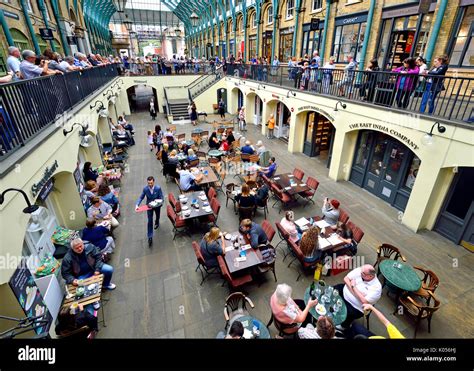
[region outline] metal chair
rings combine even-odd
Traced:
[[[201,273],[202,277],[202,280],[200,284],[202,286],[203,283],[208,276],[212,274],[220,273],[217,268],[219,267],[208,267],[202,254],[200,250],[200,248],[199,244],[195,241],[193,241],[192,244],[193,249],[195,253],[197,261],[198,261],[198,265],[195,270],[195,272],[199,269]],[[206,275],[203,274],[206,273]]]
[[[247,303],[251,308],[255,307],[251,299],[241,292],[234,292],[227,297],[225,302],[224,309],[224,317],[226,321],[225,330],[227,330],[231,320],[236,316],[240,316],[249,315],[247,307]]]

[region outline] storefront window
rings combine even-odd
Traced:
[[[367,164],[370,152],[370,148],[372,143],[372,139],[373,137],[371,133],[366,131],[361,134],[361,137],[359,147],[356,154],[356,158],[355,165],[364,168]]]
[[[314,126],[315,119],[316,113],[312,112],[308,114],[308,122],[306,130],[306,134],[305,141],[308,143],[312,143],[313,134]]]
[[[269,6],[267,12],[267,24],[272,24],[273,22],[273,6]]]
[[[365,35],[366,22],[361,23],[357,23],[344,25],[336,27],[333,54],[336,58],[336,63],[342,63],[346,62],[347,56],[352,55],[357,61],[357,55],[362,47],[363,42]]]
[[[320,49],[320,45],[322,38],[322,34],[323,30],[322,29],[314,31],[306,30],[304,29],[307,27],[304,27],[303,36],[303,42],[300,55],[302,57],[306,54],[310,57],[314,51],[319,51]]]
[[[406,179],[404,180],[403,185],[405,188],[412,189],[416,180],[416,179],[421,162],[421,160],[416,156],[414,156],[407,173]]]
[[[387,142],[386,135],[378,133],[375,146],[371,165],[369,171],[373,174],[379,176],[383,170],[384,165],[383,161],[388,141]]]
[[[285,61],[286,63],[291,56],[292,48],[292,44],[293,34],[282,34],[280,33],[279,55],[279,59],[281,62]]]
[[[251,59],[255,57],[256,55],[256,40],[254,37],[253,39],[249,39],[249,50],[248,59]]]
[[[401,144],[393,144],[390,151],[390,154],[385,174],[385,180],[392,183],[396,183],[398,178],[398,177],[404,157],[406,154],[405,146]]]
[[[272,40],[271,36],[269,37],[267,37],[263,38],[262,47],[262,56],[268,57],[266,58],[269,59],[271,58],[272,50]],[[270,63],[270,60],[269,61]]]
[[[450,65],[460,67],[470,67],[474,66],[474,6],[469,6],[462,9],[461,13],[462,15],[462,20],[456,33],[456,37],[451,48],[451,52]]]

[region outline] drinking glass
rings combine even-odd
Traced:
[[[317,297],[319,298],[321,294],[322,293],[321,288],[317,287],[316,288],[314,291],[316,296]]]
[[[325,294],[321,296],[321,303],[324,304],[325,304],[329,302],[329,299],[327,295]]]
[[[343,303],[341,299],[339,299],[341,298],[337,299],[336,303],[340,310],[342,307]]]

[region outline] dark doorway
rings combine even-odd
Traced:
[[[156,89],[145,85],[137,85],[127,89],[127,93],[129,101],[131,112],[150,111],[150,103],[152,96],[154,99],[156,112],[160,112],[160,109]]]
[[[217,102],[219,102],[221,98],[222,98],[225,104],[226,110],[227,111],[228,104],[227,103],[227,89],[223,88],[217,90]]]
[[[324,116],[316,112],[308,112],[306,120],[303,153],[311,157],[319,156],[323,150],[325,155],[330,151],[334,128],[330,121]]]

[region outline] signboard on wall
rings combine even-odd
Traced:
[[[47,307],[32,275],[28,267],[25,259],[24,259],[11,277],[9,284],[21,307],[27,317],[32,318],[38,317],[33,322],[33,327],[37,335],[48,333],[52,322],[52,317]]]
[[[320,22],[319,18],[311,18],[311,25],[310,29],[313,30],[319,30]]]
[[[54,36],[53,35],[52,29],[46,28],[40,28],[39,31],[40,31],[40,35],[43,40],[54,40]]]

